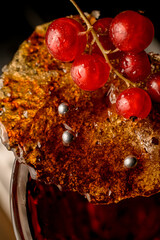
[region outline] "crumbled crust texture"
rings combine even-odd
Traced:
[[[151,113],[146,119],[139,121],[126,120],[118,116],[115,111],[115,101],[117,94],[126,88],[126,85],[112,73],[106,85],[102,88],[93,92],[86,92],[79,89],[72,80],[70,74],[71,63],[65,63],[55,60],[48,52],[45,43],[44,37],[48,24],[38,26],[28,39],[22,43],[11,62],[5,70],[2,76],[3,86],[0,91],[0,119],[2,131],[2,137],[3,141],[10,149],[14,149],[16,156],[20,161],[24,161],[36,169],[38,179],[50,183],[54,183],[61,186],[63,190],[69,190],[76,191],[88,197],[89,200],[94,203],[106,203],[117,202],[123,199],[138,196],[148,196],[157,192],[160,190],[160,105],[154,104]],[[62,141],[62,134],[67,128],[72,129],[75,136],[74,140],[69,146],[65,146]],[[128,169],[124,166],[123,161],[129,155],[133,155],[137,158],[138,162],[134,168]],[[160,55],[150,54],[150,59],[152,63],[152,73],[160,70]],[[58,105],[63,102],[67,102],[69,106],[69,110],[65,116],[58,115]],[[4,125],[8,135],[8,140],[5,134]],[[139,87],[145,88],[145,84]]]

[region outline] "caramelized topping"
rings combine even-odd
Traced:
[[[48,52],[44,40],[47,24],[36,28],[36,29],[29,39],[22,44],[8,67],[5,71],[2,77],[3,81],[3,86],[0,92],[0,108],[1,112],[0,117],[0,121],[5,127],[8,134],[10,149],[14,149],[16,155],[20,161],[24,161],[35,168],[39,179],[48,183],[53,183],[60,186],[65,190],[73,190],[85,195],[89,196],[90,201],[94,203],[106,203],[117,202],[125,198],[134,197],[140,195],[147,196],[160,191],[160,163],[159,158],[160,150],[159,146],[160,138],[160,114],[158,113],[159,105],[154,105],[149,117],[138,122],[129,119],[125,121],[116,114],[114,98],[125,88],[123,81],[111,73],[110,78],[105,86],[94,92],[86,92],[78,88],[73,82],[70,75],[71,63],[63,63],[53,58]],[[124,159],[132,154],[137,160],[137,165],[133,168],[124,168]],[[71,132],[75,135],[74,140],[70,142],[69,146],[63,145],[62,136],[66,130]],[[68,103],[69,107],[69,111],[66,115],[59,114],[58,108],[61,103]],[[152,67],[152,71],[159,71],[160,67],[160,61],[151,56]],[[156,144],[153,144],[153,137],[157,139]]]

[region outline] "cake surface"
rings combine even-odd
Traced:
[[[117,95],[126,88],[126,84],[113,73],[111,73],[107,84],[102,88],[93,92],[87,92],[80,89],[75,85],[70,75],[71,63],[64,63],[54,59],[48,51],[45,42],[45,35],[48,23],[37,27],[31,36],[25,41],[21,45],[10,64],[4,71],[2,78],[3,85],[0,91],[0,102],[1,112],[0,116],[2,139],[9,149],[14,149],[15,155],[19,160],[32,166],[36,169],[38,179],[49,183],[53,183],[60,187],[66,191],[70,190],[79,192],[87,197],[90,202],[97,203],[106,203],[117,202],[123,199],[138,196],[148,196],[160,191],[160,104],[153,104],[152,111],[146,119],[138,121],[127,120],[118,116],[115,110],[115,103]],[[160,71],[160,55],[150,54],[150,58],[152,65],[152,72]],[[65,130],[69,130],[73,132],[74,138],[69,147],[64,145],[62,139],[62,135]],[[133,168],[126,168],[124,165],[124,159],[131,155],[135,156],[137,160],[137,165]],[[69,111],[64,115],[58,114],[58,106],[64,102],[68,104]],[[145,84],[139,86],[145,88]],[[5,136],[7,131],[8,137]]]

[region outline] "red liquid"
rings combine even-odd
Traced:
[[[117,204],[108,205],[95,205],[88,203],[87,199],[75,192],[66,192],[60,191],[55,185],[47,185],[31,179],[30,177],[27,186],[27,209],[30,226],[33,237],[33,239],[48,240],[116,240],[120,239],[127,240],[160,240],[160,194],[158,194],[148,198],[137,198],[128,200],[124,200]]]

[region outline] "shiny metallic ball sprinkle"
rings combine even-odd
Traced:
[[[129,155],[131,156],[127,156],[124,160],[124,166],[128,168],[132,168],[136,166],[137,162],[137,158],[135,156]]]
[[[73,140],[74,136],[72,132],[73,131],[67,130],[63,132],[62,136],[62,140],[64,144],[70,144]]]
[[[61,103],[58,107],[58,113],[62,115],[65,115],[68,111],[68,104],[66,103]]]

